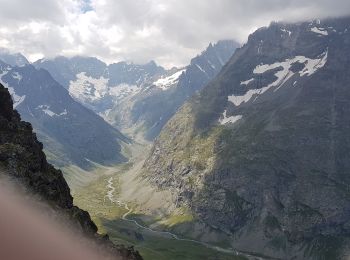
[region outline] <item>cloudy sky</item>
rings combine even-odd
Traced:
[[[75,55],[96,56],[109,63],[124,60],[143,63],[152,59],[165,67],[185,65],[190,59],[206,47],[209,42],[215,42],[221,39],[235,39],[242,44],[250,33],[259,27],[267,25],[272,21],[284,20],[289,21],[308,20],[318,17],[322,17],[346,15],[350,13],[350,0],[344,0],[197,0],[0,0],[0,47],[23,53],[32,61],[42,57],[53,57],[59,55],[71,56]]]

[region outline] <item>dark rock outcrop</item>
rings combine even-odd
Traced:
[[[113,245],[108,239],[99,237],[96,226],[92,221],[88,212],[84,211],[73,205],[73,199],[70,193],[70,190],[63,176],[61,171],[56,169],[51,165],[47,163],[42,144],[38,141],[33,131],[31,124],[21,121],[19,114],[12,108],[13,104],[11,97],[7,89],[0,84],[0,167],[6,170],[5,172],[10,179],[22,185],[28,191],[49,204],[53,208],[55,212],[64,214],[72,221],[72,225],[77,226],[85,234],[91,237],[95,237],[101,244],[113,252],[117,258],[123,257],[123,259],[142,259],[138,253],[131,248]]]

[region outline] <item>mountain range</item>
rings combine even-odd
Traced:
[[[350,139],[349,135],[350,121],[348,114],[350,110],[350,17],[293,23],[275,22],[252,33],[243,47],[229,40],[211,44],[186,67],[166,69],[152,61],[143,65],[121,62],[108,65],[94,57],[61,57],[40,60],[30,65],[22,54],[11,55],[5,51],[0,52],[0,81],[12,95],[13,105],[25,120],[31,122],[50,160],[59,166],[74,164],[86,169],[98,163],[103,165],[126,162],[122,148],[138,140],[139,135],[154,144],[148,155],[137,155],[138,162],[128,165],[126,172],[133,176],[113,176],[95,185],[104,192],[106,184],[114,193],[113,178],[120,180],[120,198],[132,189],[125,191],[125,184],[141,184],[148,187],[138,193],[142,196],[167,193],[166,203],[160,203],[163,198],[145,204],[156,207],[138,212],[128,208],[129,201],[116,201],[129,211],[121,217],[131,225],[121,231],[125,235],[133,224],[152,233],[169,234],[178,241],[193,242],[218,249],[223,245],[262,259],[348,259],[350,255],[350,184],[349,169]],[[5,89],[0,86],[0,117],[3,134],[0,138],[0,161],[28,184],[39,183],[33,189],[69,211],[73,206],[68,187],[63,181],[62,174],[47,163],[41,148],[27,123],[20,122],[19,115],[11,109],[12,104]],[[176,214],[170,215],[171,225],[169,232],[156,231],[167,223],[158,217],[168,214],[172,209]],[[96,231],[91,219],[87,218],[88,227]],[[131,213],[135,220],[126,218]],[[52,181],[52,187],[48,184],[46,178]],[[153,224],[147,229],[145,222]]]
[[[32,64],[21,54],[17,53],[13,54],[1,49],[0,56],[0,77],[1,83],[8,87],[14,100],[14,108],[19,111],[24,120],[31,122],[39,138],[43,142],[49,161],[60,167],[76,165],[84,169],[90,169],[95,163],[108,165],[123,162],[127,160],[121,152],[122,146],[131,141],[117,130],[120,129],[132,135],[140,132],[149,140],[153,140],[159,133],[163,126],[183,103],[215,76],[230,57],[238,45],[233,41],[221,41],[214,45],[210,44],[207,49],[191,61],[190,65],[182,69],[174,68],[167,70],[159,66],[153,61],[143,65],[124,62],[115,63],[108,65],[96,58],[90,57],[78,57],[67,58],[62,56],[52,59],[42,59]]]
[[[55,79],[68,89],[70,94],[74,99],[103,117],[107,121],[119,129],[128,129],[133,128],[133,133],[141,130],[144,136],[150,140],[157,136],[162,127],[167,121],[186,100],[199,90],[219,72],[222,67],[231,56],[238,44],[228,39],[209,46],[203,53],[192,60],[190,65],[184,68],[174,68],[167,70],[159,66],[153,61],[143,65],[124,62],[115,63],[108,65],[95,58],[87,57],[77,57],[69,58],[61,57],[40,60],[32,64],[37,68],[46,69]]]
[[[46,70],[36,68],[28,63],[21,66],[12,66],[0,61],[0,82],[8,88],[14,100],[14,108],[18,110],[24,120],[31,122],[38,135],[40,140],[44,143],[45,150],[50,161],[59,166],[63,166],[73,164],[85,169],[91,168],[93,162],[107,164],[125,161],[126,159],[121,152],[121,145],[129,142],[129,139],[107,123],[100,117],[93,112],[74,100],[69,94],[67,90],[56,81],[52,77]]]
[[[350,148],[348,112],[350,108],[350,55],[350,18],[338,18],[290,24],[273,22],[269,27],[260,28],[249,37],[248,42],[237,50],[215,79],[210,82],[203,90],[182,106],[161,131],[143,168],[144,178],[161,190],[171,190],[177,195],[174,204],[189,209],[197,221],[206,223],[210,229],[219,230],[231,245],[240,250],[279,259],[345,259],[349,257],[350,235],[350,195],[349,160]],[[209,235],[209,228],[198,235],[198,230],[192,235],[198,238]]]

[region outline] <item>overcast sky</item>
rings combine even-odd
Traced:
[[[350,13],[350,0],[196,0],[0,0],[0,46],[24,54],[32,61],[42,57],[51,57],[59,55],[71,56],[75,55],[96,56],[109,63],[123,60],[132,61],[136,63],[144,63],[152,59],[164,66],[169,67],[173,65],[186,65],[192,57],[201,52],[209,43],[222,39],[234,39],[241,43],[245,42],[249,34],[259,27],[268,25],[272,21],[284,20],[289,21],[308,20],[319,17],[346,15]]]

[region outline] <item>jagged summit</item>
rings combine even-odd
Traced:
[[[26,58],[25,56],[24,56],[20,53],[12,53],[6,49],[1,49],[0,47],[0,60],[12,66],[16,66],[21,67],[29,64],[29,62]]]

